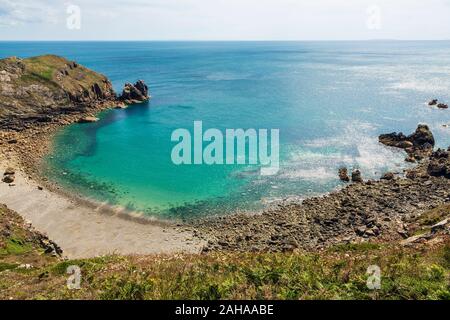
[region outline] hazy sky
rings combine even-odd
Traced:
[[[198,0],[80,0],[69,2],[57,0],[0,0],[0,40],[252,40],[333,40],[358,39],[450,39],[450,0]],[[77,8],[71,5],[79,6],[81,21],[77,17]]]

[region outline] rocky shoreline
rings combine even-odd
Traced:
[[[450,160],[449,151],[437,150],[421,161],[416,167],[405,172],[405,177],[400,177],[388,172],[378,181],[362,181],[361,172],[351,174],[353,183],[340,190],[324,196],[307,199],[300,203],[292,202],[279,204],[276,208],[272,208],[254,215],[240,214],[228,216],[205,218],[184,223],[180,226],[193,232],[194,242],[204,242],[202,253],[214,251],[229,251],[256,252],[260,251],[279,252],[297,250],[318,250],[340,243],[380,242],[403,241],[414,236],[414,228],[410,229],[415,219],[428,210],[447,204],[450,200]],[[63,122],[48,124],[12,134],[17,142],[13,144],[6,142],[11,136],[1,140],[0,145],[6,158],[19,160],[19,166],[34,179],[50,190],[59,193],[63,192],[58,186],[41,176],[40,160],[49,151],[52,136],[59,127],[78,121],[79,114]],[[99,111],[104,110],[100,105]]]
[[[415,221],[423,214],[431,210],[444,206],[443,214],[436,223],[441,223],[446,237],[450,236],[450,206],[446,206],[450,201],[450,149],[433,151],[434,139],[427,126],[420,125],[415,133],[404,139],[409,144],[398,144],[394,146],[410,148],[410,153],[421,159],[417,167],[406,170],[404,178],[389,172],[384,174],[380,180],[363,181],[360,170],[353,171],[352,176],[353,183],[342,189],[320,197],[309,198],[300,203],[292,203],[280,204],[277,208],[265,211],[261,214],[251,216],[242,214],[224,217],[207,218],[194,222],[198,237],[208,241],[203,251],[267,251],[272,252],[297,250],[318,250],[341,243],[381,242],[402,241],[408,244],[425,239],[416,235]],[[380,142],[387,141],[386,145],[392,145],[385,137],[394,137],[396,144],[403,140],[404,134],[380,135]],[[350,182],[346,168],[341,168],[338,174],[342,181]]]
[[[314,250],[340,243],[347,243],[373,241],[380,242],[404,240],[415,234],[408,229],[411,222],[425,212],[450,202],[450,180],[444,177],[433,177],[426,173],[426,163],[411,171],[413,178],[395,178],[391,180],[369,181],[350,185],[343,189],[325,196],[307,199],[301,203],[281,204],[277,208],[255,216],[239,215],[206,219],[193,223],[198,230],[198,236],[209,241],[203,251],[288,251],[296,249]],[[446,214],[450,215],[450,210]]]

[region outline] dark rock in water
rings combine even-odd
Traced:
[[[428,104],[430,106],[432,106],[437,105],[438,101],[437,99],[435,99],[431,100]]]
[[[406,141],[407,141],[407,137],[402,133],[397,133],[396,132],[392,133],[379,135],[379,142],[380,142],[388,146],[396,147],[401,148],[400,145]]]
[[[443,103],[439,103],[437,106],[438,108],[443,109],[448,109],[448,105]]]
[[[148,87],[144,82],[143,80],[138,80],[135,85],[136,88],[141,92],[144,97],[149,98],[149,92]]]
[[[363,181],[362,176],[360,170],[354,170],[352,173],[352,181],[356,183],[362,183]]]
[[[128,104],[144,102],[150,99],[148,87],[142,80],[138,80],[134,85],[129,83],[125,84],[122,94],[118,99]]]
[[[427,125],[419,125],[415,132],[406,139],[411,142],[412,142],[415,147],[426,148],[433,148],[435,144],[435,140],[433,135],[432,133]]]
[[[403,133],[397,133],[383,134],[379,136],[379,142],[385,145],[398,148],[403,149],[408,153],[408,158],[406,158],[406,161],[411,162],[419,161],[429,156],[432,152],[435,145],[435,141],[434,137],[432,133],[427,125],[419,125],[414,133],[406,137]]]
[[[339,177],[341,181],[348,182],[350,181],[350,179],[348,175],[348,171],[347,168],[343,167],[339,169]]]
[[[394,173],[390,172],[386,173],[381,177],[381,180],[393,180],[395,177]]]

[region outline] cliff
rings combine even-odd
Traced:
[[[63,114],[78,113],[84,113],[101,104],[131,102],[139,102],[139,97],[143,101],[148,99],[148,89],[142,81],[142,87],[146,89],[145,93],[139,94],[138,89],[132,88],[134,93],[133,100],[118,98],[114,91],[111,83],[105,76],[64,58],[53,55],[45,55],[24,59],[13,57],[0,60],[0,129],[21,130],[34,124],[52,122],[56,116]]]

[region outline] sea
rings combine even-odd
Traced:
[[[230,214],[235,212],[258,211],[281,202],[319,196],[340,188],[345,184],[338,179],[338,169],[343,166],[360,170],[365,179],[378,178],[387,171],[402,173],[407,166],[404,152],[378,144],[378,134],[393,132],[412,133],[420,122],[428,124],[435,136],[438,147],[446,148],[450,143],[450,111],[428,106],[428,101],[433,98],[450,103],[450,41],[350,41],[346,42],[0,42],[0,58],[11,56],[26,57],[48,54],[61,55],[107,76],[112,82],[116,91],[120,93],[125,83],[142,79],[148,84],[152,98],[148,103],[132,105],[126,109],[113,109],[100,113],[98,123],[71,125],[60,130],[54,139],[52,151],[42,164],[46,175],[66,189],[92,200],[138,212],[149,217],[168,219]],[[224,132],[228,129],[279,129],[279,144],[280,170],[274,175],[261,175],[259,164],[210,165],[206,164],[176,165],[170,156],[176,143],[171,140],[173,131],[183,128],[193,132],[194,121],[202,121],[204,130],[214,128]]]

